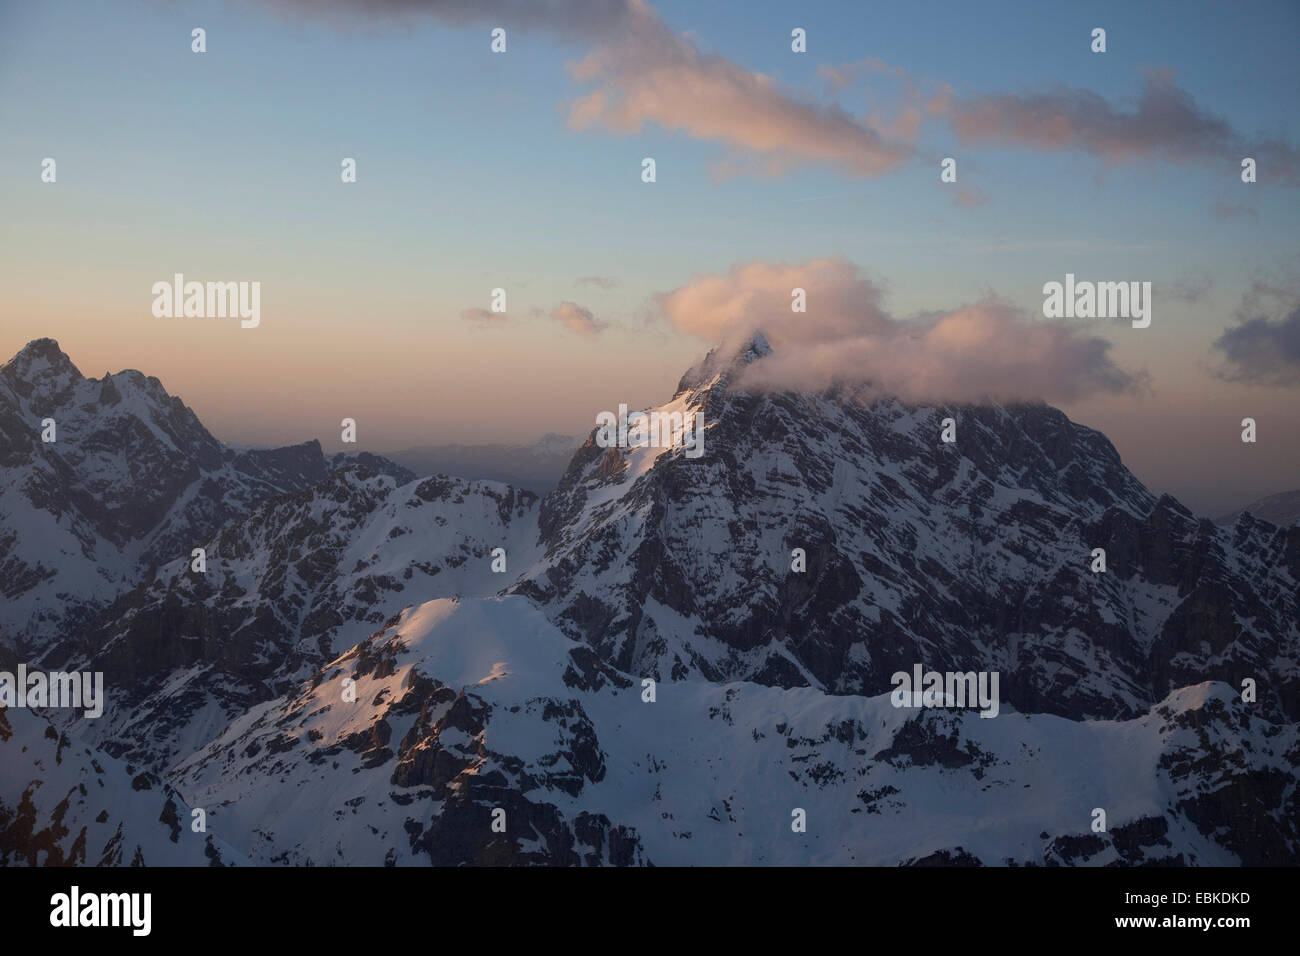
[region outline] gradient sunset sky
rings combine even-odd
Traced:
[[[0,363],[36,337],[54,337],[86,376],[133,367],[160,378],[222,440],[244,444],[338,443],[340,418],[358,419],[360,448],[377,451],[448,442],[532,441],[545,432],[587,433],[600,410],[660,404],[728,319],[750,308],[745,281],[809,281],[809,321],[858,343],[857,323],[928,322],[981,302],[1020,316],[996,335],[1015,335],[1020,322],[1070,325],[1060,336],[1111,343],[1087,359],[1124,371],[1125,388],[1076,367],[1080,351],[1052,338],[1041,350],[1062,395],[1045,395],[1077,421],[1104,431],[1142,481],[1212,515],[1300,484],[1300,11],[1295,2],[809,4],[611,0],[366,0],[0,4]],[[1149,280],[1155,289],[1152,326],[1042,318],[1043,284],[1071,273],[1085,280]],[[154,318],[150,288],[178,271],[195,280],[261,281],[261,326],[242,330],[237,320]],[[492,288],[507,289],[507,315],[486,318]],[[1259,182],[1241,182],[1240,157],[1259,158]],[[939,182],[941,158],[957,158],[958,183]],[[1258,444],[1240,442],[1241,418],[1259,421]],[[490,52],[491,28],[507,29],[507,53]],[[1107,29],[1107,53],[1090,52],[1092,28]],[[357,183],[340,182],[342,158],[357,159]],[[792,28],[807,30],[807,53],[791,52]],[[57,183],[41,183],[43,158],[57,160]],[[657,182],[641,182],[642,157],[655,158]],[[192,28],[205,29],[207,52],[191,53]]]

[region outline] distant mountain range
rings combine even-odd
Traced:
[[[548,434],[531,445],[486,444],[480,445],[452,444],[411,448],[385,453],[385,457],[419,476],[442,474],[465,478],[498,481],[541,495],[548,493],[557,485],[572,455],[583,442],[586,437]]]
[[[1294,490],[1264,497],[1241,509],[1215,519],[1216,524],[1224,525],[1231,524],[1244,514],[1248,513],[1261,520],[1284,527],[1293,525],[1300,521],[1300,490]]]
[[[138,371],[85,380],[52,340],[34,342],[0,370],[0,579],[5,590],[0,663],[103,671],[111,703],[97,721],[61,709],[0,711],[0,861],[218,864],[867,864],[908,865],[1296,864],[1300,858],[1300,532],[1244,513],[1226,528],[1196,517],[1170,496],[1153,496],[1124,466],[1108,439],[1043,404],[919,407],[844,387],[815,394],[748,391],[744,375],[771,350],[759,335],[736,353],[713,353],[685,374],[664,411],[705,414],[704,456],[662,447],[605,447],[588,436],[545,496],[498,482],[418,473],[413,457],[323,456],[318,445],[239,453],[215,441],[186,407]],[[895,707],[893,674],[923,670],[999,674],[1001,707],[991,720],[972,709]],[[41,442],[42,419],[57,421],[58,442]],[[206,832],[191,832],[192,809],[205,811]],[[956,442],[940,441],[943,420],[955,422]],[[206,571],[191,569],[194,547],[205,549]]]

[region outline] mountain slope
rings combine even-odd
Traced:
[[[1182,689],[1132,721],[1080,721],[1008,713],[989,721],[969,712],[899,710],[885,697],[830,696],[811,690],[686,681],[659,686],[654,703],[644,702],[640,683],[599,664],[584,645],[566,639],[522,597],[434,602],[411,608],[283,698],[255,708],[177,770],[176,785],[197,805],[212,807],[222,835],[263,862],[370,865],[411,863],[898,864],[928,862],[1046,865],[1296,863],[1296,764],[1300,749],[1295,726],[1266,720],[1223,684]],[[1092,833],[1093,809],[1107,810],[1107,832]],[[794,810],[806,811],[807,833],[791,831]],[[502,832],[491,829],[495,809],[504,810]]]
[[[206,571],[195,574],[187,558],[162,565],[151,579],[121,598],[62,652],[80,669],[104,672],[107,682],[120,689],[112,713],[84,724],[86,733],[114,753],[165,768],[251,705],[279,694],[410,604],[414,593],[428,597],[495,594],[508,574],[493,571],[493,550],[503,548],[506,562],[529,563],[534,551],[536,497],[495,483],[433,477],[397,486],[392,478],[356,464],[309,488],[268,501],[205,542]]]

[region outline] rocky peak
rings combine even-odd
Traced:
[[[754,362],[772,353],[772,347],[762,332],[756,330],[737,345],[720,346],[710,350],[704,359],[686,372],[679,382],[675,393],[702,388],[717,379],[721,385],[732,379],[734,374]]]
[[[56,339],[46,337],[32,340],[7,363],[5,368],[19,374],[25,370],[31,370],[46,366],[58,369],[68,369],[80,376],[71,360],[61,349]]]
[[[40,338],[32,341],[0,369],[0,377],[20,399],[29,403],[36,414],[45,414],[83,380],[83,376],[53,338]]]

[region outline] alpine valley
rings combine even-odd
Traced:
[[[494,481],[416,474],[373,453],[325,455],[317,442],[266,451],[225,447],[158,380],[132,370],[86,379],[52,339],[34,340],[0,370],[0,670],[102,671],[107,703],[98,719],[68,708],[0,708],[0,861],[8,864],[313,865],[809,865],[1258,865],[1300,863],[1300,525],[1276,526],[1245,511],[1221,526],[1145,489],[1105,437],[1044,404],[914,407],[858,386],[804,394],[747,389],[745,372],[771,352],[759,334],[737,353],[709,353],[658,412],[705,420],[702,456],[671,447],[601,447],[592,433],[545,497]],[[1000,704],[992,720],[973,708],[895,708],[890,675],[920,666],[942,672],[997,672]],[[956,442],[939,441],[943,418],[956,421]]]

